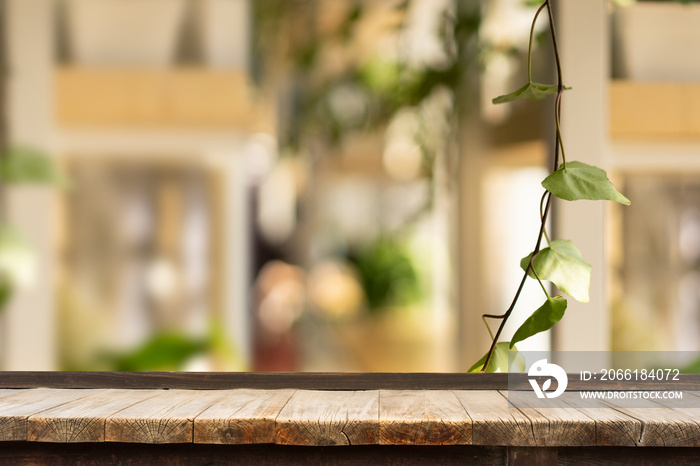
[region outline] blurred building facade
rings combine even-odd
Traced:
[[[7,67],[6,127],[10,144],[28,145],[50,154],[72,181],[69,189],[4,188],[5,217],[28,237],[38,262],[32,283],[17,290],[1,317],[0,360],[5,370],[151,370],[462,371],[486,351],[490,338],[479,317],[484,313],[499,314],[506,308],[520,278],[519,260],[531,250],[539,222],[540,181],[548,172],[551,117],[548,103],[492,107],[489,99],[521,86],[532,9],[519,1],[433,0],[5,0],[2,7]],[[520,349],[598,350],[619,349],[697,350],[700,314],[697,280],[697,136],[618,135],[611,113],[629,77],[613,73],[613,13],[606,0],[555,3],[566,80],[575,90],[565,94],[563,132],[572,158],[606,168],[634,204],[629,210],[591,203],[558,203],[551,228],[559,238],[574,240],[593,269],[590,304],[572,303],[558,328],[525,342]],[[539,305],[537,285],[530,283],[505,338]],[[554,78],[547,39],[536,46],[534,71],[542,82]],[[629,156],[643,145],[644,158]]]

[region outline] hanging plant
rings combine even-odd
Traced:
[[[546,222],[551,209],[552,195],[567,201],[585,200],[610,200],[626,205],[631,202],[613,187],[604,170],[578,161],[567,161],[560,126],[562,99],[565,90],[571,89],[564,86],[558,45],[552,11],[551,0],[547,0],[536,10],[530,31],[527,67],[527,83],[514,92],[492,99],[495,105],[522,99],[542,100],[554,95],[554,121],[556,127],[554,145],[554,159],[552,173],[541,182],[544,190],[540,204],[540,226],[533,251],[522,259],[520,264],[524,274],[511,304],[503,314],[483,314],[482,318],[492,338],[492,342],[486,354],[470,368],[468,372],[496,372],[509,370],[508,351],[515,349],[515,344],[536,334],[550,329],[563,318],[567,307],[567,299],[563,296],[551,296],[544,285],[543,280],[550,281],[562,292],[581,302],[588,302],[591,267],[584,259],[576,246],[569,240],[550,239],[546,229]],[[557,84],[546,84],[534,82],[532,78],[532,48],[535,25],[539,14],[547,10],[558,80]],[[545,296],[545,302],[529,316],[516,331],[510,342],[498,342],[501,334],[517,303],[528,277],[537,280]],[[487,319],[501,320],[496,332],[492,332]],[[546,244],[543,248],[543,238]]]

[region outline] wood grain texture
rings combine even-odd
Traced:
[[[472,423],[471,419],[452,391],[444,390],[398,391],[388,390],[380,390],[379,395],[379,443],[383,445],[400,445],[404,444],[423,445],[449,445],[472,444]]]
[[[28,428],[27,437],[29,441],[48,442],[105,442],[105,419],[109,416],[144,400],[158,395],[159,391],[153,390],[119,390],[105,389],[93,394],[41,412],[28,418]]]
[[[542,466],[558,466],[558,449],[553,447],[510,447],[507,451],[507,466],[529,466],[533,465]]]
[[[508,406],[508,401],[499,391],[475,390],[455,390],[454,394],[467,412],[472,421],[472,444],[478,445],[536,446],[531,421],[517,409]]]
[[[685,390],[683,394],[685,398],[686,394],[687,395],[689,400],[695,400],[693,401],[700,404],[700,391],[689,390]]]
[[[606,405],[600,400],[582,400],[578,392],[570,393],[566,392],[560,397],[562,402],[576,409],[595,421],[596,445],[605,446],[637,446],[641,437],[642,431],[642,422],[635,418],[614,409]]]
[[[379,436],[379,391],[322,391],[300,390],[295,392],[278,416],[276,426],[276,443],[286,445],[314,445],[318,446],[337,445],[357,445],[376,444]]]
[[[620,400],[613,402],[604,399],[604,404],[624,414],[637,419],[642,423],[640,439],[637,446],[678,446],[695,447],[700,446],[700,426],[697,419],[690,415],[678,410],[667,408],[649,400]]]
[[[660,398],[652,400],[652,401],[660,406],[676,410],[679,410],[688,415],[700,421],[700,396],[698,396],[698,392],[685,391],[681,393],[682,398]]]
[[[94,388],[219,390],[244,388],[257,389],[359,390],[494,390],[509,390],[509,373],[336,373],[231,373],[209,372],[188,373],[154,372],[0,372],[0,388],[18,389],[23,388],[57,388],[80,389]],[[680,374],[679,381],[669,382],[667,386],[655,381],[638,381],[634,386],[626,381],[611,383],[596,381],[579,382],[579,374],[569,374],[568,390],[584,389],[588,390],[641,389],[699,390],[700,384],[700,374]],[[515,374],[516,388],[531,389],[525,373],[520,379]]]
[[[576,392],[568,392],[555,400],[547,400],[555,408],[544,408],[520,398],[517,407],[508,406],[507,393],[490,390],[392,390],[370,391],[266,390],[72,390],[39,388],[0,391],[0,439],[5,441],[66,442],[184,443],[194,442],[216,444],[275,443],[286,445],[437,445],[472,444],[515,447],[630,446],[700,447],[700,397],[697,392],[685,392],[683,400],[620,400],[614,403],[607,400],[581,400]]]
[[[294,393],[294,390],[261,390],[240,389],[222,392],[223,397],[197,416],[194,421],[194,442],[210,444],[239,444],[274,443],[276,435],[275,423],[279,413]]]
[[[252,389],[299,389],[322,390],[362,390],[395,389],[405,390],[418,389],[506,389],[508,385],[508,374],[502,373],[477,374],[457,373],[260,373],[230,373],[208,372],[188,373],[152,372],[0,372],[0,388],[35,388],[39,387],[80,389],[85,388],[165,389],[184,389],[213,390],[247,388]]]
[[[193,442],[193,420],[201,413],[226,394],[222,391],[168,390],[160,393],[156,396],[131,406],[107,418],[105,424],[105,442],[158,443],[186,443]]]
[[[0,398],[10,395],[15,395],[20,393],[24,391],[26,391],[26,389],[0,389]]]
[[[696,448],[660,448],[648,447],[644,448],[628,447],[577,447],[573,448],[558,448],[558,466],[595,466],[610,465],[621,466],[625,465],[644,466],[671,465],[675,466],[690,465],[697,465],[700,457],[700,450]]]
[[[72,444],[13,442],[1,451],[0,465],[17,466],[29,465],[72,466],[76,465],[87,466],[117,465],[128,466],[191,466],[196,465],[205,466],[289,466],[333,465],[342,466],[352,465],[367,466],[414,466],[437,465],[444,466],[505,465],[506,448],[475,446],[378,446],[312,447],[277,445],[224,445],[178,444],[161,445],[108,443]]]
[[[537,446],[591,446],[596,444],[596,428],[595,421],[583,413],[567,405],[558,399],[547,399],[548,408],[538,407],[537,399],[533,397],[518,397],[516,402],[513,398],[509,399],[521,413],[528,417],[532,424],[532,430]],[[502,392],[505,397],[508,392]]]
[[[450,466],[491,465],[519,464],[520,459],[526,466],[544,464],[556,454],[557,464],[563,466],[632,465],[637,466],[654,466],[662,464],[681,465],[697,465],[700,454],[700,448],[618,447],[590,447],[532,448],[517,447],[459,446],[378,446],[314,447],[267,445],[212,445],[190,444],[159,445],[110,443],[70,444],[19,442],[10,442],[4,445],[0,457],[0,465],[18,466],[31,465],[72,466],[77,464],[85,466],[97,466],[106,464],[187,466],[196,465],[245,465],[266,466],[289,465],[305,466],[314,465],[366,465],[420,466],[432,464]],[[536,450],[547,450],[544,455],[537,454]]]
[[[27,441],[28,423],[27,418],[31,415],[95,393],[96,390],[68,390],[39,388],[28,390],[21,390],[14,394],[9,394],[0,398],[0,441]]]

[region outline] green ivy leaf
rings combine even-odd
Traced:
[[[545,84],[533,82],[530,82],[519,89],[511,93],[497,97],[492,100],[493,104],[498,104],[511,102],[520,99],[541,100],[550,95],[556,94],[558,90],[558,86],[556,85]],[[571,89],[565,87],[566,90]]]
[[[525,365],[525,358],[519,353],[515,347],[511,350],[510,342],[498,342],[495,347],[494,352],[486,372],[509,372],[509,351],[514,351],[517,353],[514,358],[512,366],[515,372],[520,372],[524,371]],[[470,373],[480,372],[486,360],[488,351],[482,358],[473,365],[472,365],[468,371]]]
[[[556,296],[551,298],[547,298],[546,302],[531,315],[518,329],[515,333],[510,343],[511,347],[518,342],[526,339],[536,334],[547,330],[553,327],[563,316],[567,307],[567,303],[566,299],[560,296]]]
[[[570,240],[552,240],[547,248],[542,249],[534,259],[533,264],[536,274],[540,279],[551,281],[563,292],[584,303],[589,301],[589,291],[591,271],[591,265],[586,263],[577,247]],[[520,264],[522,269],[526,271],[532,254],[522,258]],[[530,272],[531,277],[536,278],[534,274]]]
[[[21,147],[15,147],[9,149],[0,159],[0,180],[9,184],[39,184],[59,186],[64,187],[68,185],[68,179],[58,168],[51,158],[39,151],[32,149]]]
[[[594,200],[611,200],[628,206],[631,202],[624,196],[618,192],[609,180],[605,171],[597,167],[574,161],[570,161],[560,167],[541,182],[543,187],[559,198],[570,201],[583,199]]]

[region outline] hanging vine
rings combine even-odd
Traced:
[[[560,56],[552,10],[551,0],[547,0],[536,10],[530,31],[527,65],[527,83],[516,91],[493,99],[494,104],[506,103],[521,99],[542,100],[554,94],[554,118],[556,129],[554,139],[554,152],[552,172],[542,182],[544,190],[540,204],[540,225],[533,251],[520,261],[524,274],[510,305],[503,314],[483,314],[482,318],[492,338],[492,342],[486,354],[470,368],[468,372],[492,372],[509,370],[508,351],[515,348],[515,344],[552,327],[563,318],[568,302],[564,296],[551,296],[542,282],[550,281],[562,292],[581,302],[588,302],[591,267],[583,258],[577,247],[570,240],[550,239],[546,226],[552,203],[552,195],[568,201],[584,199],[591,200],[609,200],[627,205],[631,202],[614,188],[603,169],[576,161],[567,161],[560,126],[563,91],[571,89],[564,86]],[[557,73],[557,84],[544,84],[532,81],[532,47],[536,21],[545,8],[548,14],[549,27]],[[500,336],[518,301],[528,276],[537,280],[545,296],[545,302],[529,316],[517,330],[509,342],[499,342]],[[494,335],[487,320],[501,320]],[[543,248],[543,238],[546,244]]]

